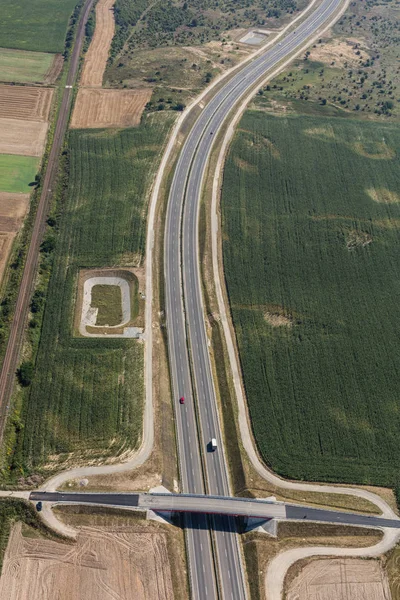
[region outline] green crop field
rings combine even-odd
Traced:
[[[40,83],[44,81],[45,76],[51,65],[54,59],[54,55],[46,53],[36,52],[26,52],[24,51],[0,48],[0,81],[5,82],[36,83]]]
[[[29,184],[33,181],[38,169],[39,163],[39,159],[36,157],[0,154],[0,191],[9,192],[22,192],[27,193],[31,191]]]
[[[400,416],[399,374],[400,370],[400,166],[399,162],[400,128],[395,125],[349,119],[300,116],[273,117],[259,111],[248,111],[242,119],[227,160],[222,198],[224,268],[254,434],[262,456],[278,473],[296,478],[394,485],[398,483]]]
[[[31,0],[24,2],[20,0],[0,0],[0,47],[46,52],[63,52],[65,37],[69,19],[78,0]]]
[[[160,141],[165,138],[171,124],[162,114],[150,116],[137,128],[116,131],[104,130],[75,130],[70,132],[69,144],[70,152],[67,199],[60,219],[60,232],[56,239],[54,262],[47,298],[35,372],[29,395],[20,415],[25,427],[20,430],[13,450],[11,462],[15,468],[40,468],[50,455],[55,455],[50,463],[53,467],[63,460],[64,453],[74,452],[76,457],[85,452],[92,457],[115,454],[138,445],[141,436],[143,392],[143,345],[135,340],[73,338],[73,330],[77,277],[80,268],[140,265],[144,255],[148,189],[160,155]]]

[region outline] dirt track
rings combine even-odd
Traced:
[[[73,114],[71,125],[72,128],[92,128],[115,127],[130,127],[138,125],[145,105],[150,99],[152,93],[151,89],[147,88],[136,90],[126,90],[96,89],[84,88],[79,90]]]
[[[26,538],[21,535],[21,522],[13,527],[6,552],[0,584],[0,599],[5,600],[85,600],[91,598],[98,600],[174,600],[165,533],[147,533],[137,528],[126,526],[109,529],[102,528],[82,527],[77,538],[77,543],[72,545],[39,538]]]
[[[286,595],[287,600],[388,600],[390,596],[390,591],[386,575],[379,561],[375,560],[366,561],[359,559],[333,559],[315,560],[306,565],[290,584]]]
[[[101,87],[111,44],[115,29],[115,24],[113,10],[115,0],[100,0],[96,6],[96,23],[94,35],[85,58],[81,79],[81,86],[86,87]]]

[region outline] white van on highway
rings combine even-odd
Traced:
[[[210,443],[210,447],[211,451],[215,451],[217,448],[217,440],[214,438],[212,438]]]

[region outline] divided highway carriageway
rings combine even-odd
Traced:
[[[187,137],[176,164],[168,201],[165,230],[164,264],[165,284],[165,304],[167,320],[169,361],[173,387],[181,482],[183,493],[231,496],[230,483],[220,430],[217,405],[208,350],[208,340],[205,328],[198,251],[198,217],[204,174],[214,141],[231,110],[255,87],[258,81],[301,47],[323,26],[334,21],[336,13],[343,5],[343,0],[322,0],[318,7],[295,30],[278,40],[271,48],[249,62],[222,87],[203,108]],[[225,514],[207,516],[188,513],[186,520],[186,533],[191,591],[194,600],[200,600],[221,598],[243,600],[247,597],[247,589],[235,521]],[[217,451],[209,452],[207,446],[214,437],[217,442]],[[185,404],[178,404],[181,397],[185,398]]]

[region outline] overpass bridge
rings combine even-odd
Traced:
[[[143,510],[151,510],[155,512],[196,513],[237,516],[263,520],[268,520],[272,519],[297,521],[302,520],[377,528],[387,527],[400,529],[400,519],[389,519],[378,516],[324,509],[292,504],[271,500],[193,494],[155,493],[110,493],[48,492],[38,491],[30,493],[29,500],[36,502],[49,502],[53,504],[84,504]]]

